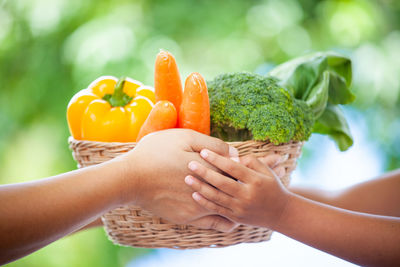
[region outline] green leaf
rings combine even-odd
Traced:
[[[309,94],[312,87],[318,82],[318,78],[322,75],[323,71],[327,69],[327,63],[326,58],[316,55],[310,55],[297,58],[286,62],[278,66],[270,71],[269,75],[277,78],[280,80],[280,84],[293,92],[294,96],[298,99],[306,100],[306,99]]]
[[[280,81],[280,85],[292,91],[296,98],[305,101],[312,111],[316,120],[316,124],[313,131],[326,134],[333,138],[341,149],[350,147],[353,142],[345,119],[339,108],[334,105],[341,104],[349,104],[355,100],[355,96],[349,88],[352,81],[352,72],[350,59],[337,53],[331,52],[317,52],[294,59],[284,63],[273,69],[268,75],[276,78]],[[325,109],[329,106],[329,110]]]
[[[336,73],[345,80],[347,88],[348,87],[350,87],[352,82],[352,73],[351,60],[348,58],[341,55],[337,53],[331,52],[326,52],[325,54],[327,58],[328,64],[329,69]]]
[[[314,114],[315,118],[319,118],[321,116],[325,109],[327,104],[329,95],[329,91],[330,75],[328,71],[325,71],[322,76],[322,78],[319,83],[312,87],[310,92],[310,96],[305,100],[306,104],[310,107]]]
[[[329,102],[333,104],[347,104],[352,103],[355,99],[355,95],[351,92],[346,83],[346,80],[341,76],[336,73],[332,72],[330,72],[329,94]]]
[[[353,139],[349,129],[349,127],[342,111],[338,105],[328,104],[324,112],[316,122],[314,126],[313,132],[328,135],[334,140],[341,151],[344,151],[351,147],[353,143]]]

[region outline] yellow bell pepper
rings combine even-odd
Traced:
[[[140,82],[127,78],[122,78],[118,81],[115,77],[109,76],[103,76],[91,83],[88,88],[80,91],[70,100],[67,110],[67,119],[70,131],[73,137],[78,140],[84,140],[110,142],[135,142],[140,129],[154,105],[154,91],[151,87],[143,86]]]

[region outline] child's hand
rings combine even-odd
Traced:
[[[233,161],[208,150],[203,149],[200,154],[207,161],[227,174],[238,180],[238,181],[218,173],[206,167],[195,161],[191,161],[188,166],[196,176],[203,178],[205,182],[198,179],[190,175],[185,178],[185,182],[194,189],[193,197],[199,204],[207,209],[237,222],[244,224],[266,227],[273,229],[280,217],[287,203],[290,193],[281,183],[272,170],[266,165],[253,156],[246,156],[241,158],[239,163]],[[277,170],[283,176],[282,168]],[[268,159],[263,161],[268,164]]]

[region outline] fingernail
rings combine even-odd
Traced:
[[[232,158],[237,158],[239,157],[239,153],[237,149],[235,147],[229,146],[229,156]]]
[[[186,176],[184,180],[186,184],[190,185],[194,184],[192,183],[194,182],[192,177],[188,175],[189,176]]]
[[[192,161],[188,164],[188,168],[193,171],[195,171],[198,167],[196,162]]]
[[[206,149],[202,149],[204,150],[201,150],[200,154],[202,158],[207,158],[208,156],[208,151]]]
[[[193,199],[196,199],[194,200],[199,201],[201,198],[198,192],[194,192],[192,195]]]

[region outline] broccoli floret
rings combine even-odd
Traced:
[[[295,99],[291,92],[279,86],[276,79],[242,71],[241,73],[233,73],[223,74],[217,77],[212,81],[208,83],[211,113],[211,134],[227,141],[258,140],[268,140],[275,144],[285,143],[291,140],[301,141],[309,139],[314,122],[311,111],[303,101]]]
[[[294,135],[292,140],[297,141],[303,141],[307,140],[312,133],[314,122],[315,124],[315,118],[311,109],[304,101],[295,99],[294,104],[293,115],[296,120],[296,127]]]
[[[253,111],[248,121],[247,128],[251,131],[253,135],[253,139],[261,141],[266,140],[270,140],[272,143],[277,144],[288,142],[293,135],[296,129],[296,121],[292,113],[277,103],[270,103],[265,105],[261,106]]]

